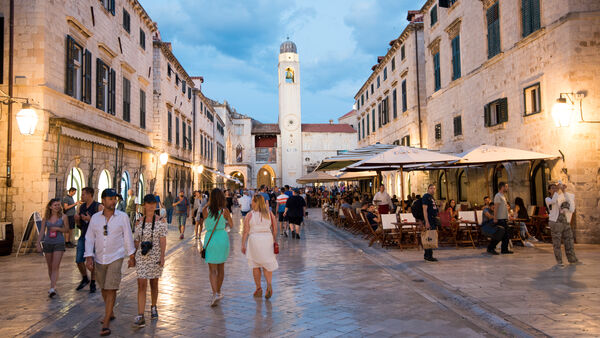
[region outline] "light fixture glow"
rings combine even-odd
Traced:
[[[551,114],[557,127],[569,127],[571,118],[573,111],[573,106],[567,102],[567,99],[561,96],[556,101],[552,109],[552,113]]]
[[[159,160],[161,164],[162,165],[166,165],[169,159],[169,157],[168,153],[164,152],[163,153],[159,155]]]
[[[197,168],[197,170],[198,174],[202,174],[203,170],[204,170],[204,166],[203,165],[199,165]]]
[[[38,121],[38,117],[35,111],[30,104],[24,103],[22,106],[22,108],[16,116],[18,127],[22,135],[26,135],[29,136],[34,134]]]
[[[265,171],[263,171],[263,175],[266,176],[268,173]]]

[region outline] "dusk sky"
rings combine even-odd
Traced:
[[[425,0],[301,0],[278,1],[256,0],[218,1],[196,0],[141,0],[142,4],[153,20],[157,22],[163,41],[172,42],[173,52],[191,76],[203,76],[205,80],[202,90],[209,98],[220,101],[226,100],[239,112],[265,122],[276,122],[278,112],[277,64],[280,44],[288,37],[296,43],[300,60],[302,108],[303,123],[327,122],[330,118],[336,120],[351,109],[354,101],[353,97],[370,74],[377,57],[387,52],[388,42],[398,37],[406,25],[407,10],[420,9]]]

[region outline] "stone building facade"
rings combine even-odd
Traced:
[[[11,140],[5,132],[0,133],[1,157],[7,159],[7,144],[11,144],[10,182],[4,179],[0,202],[3,219],[14,223],[16,238],[20,238],[25,224],[33,211],[42,211],[50,198],[63,196],[67,188],[75,187],[79,198],[82,187],[91,186],[99,189],[114,187],[121,192],[129,188],[144,192],[147,178],[151,177],[150,167],[152,87],[152,51],[151,38],[157,28],[137,1],[121,1],[116,9],[97,1],[64,1],[55,2],[41,1],[15,2],[14,15],[14,68],[12,96],[26,98],[33,104],[39,119],[33,136],[22,136],[13,120]],[[3,96],[10,94],[8,72],[9,54],[8,17],[2,28],[4,36],[1,92]],[[4,17],[9,15],[9,1],[0,3],[0,13]],[[0,130],[7,130],[7,118],[0,120]],[[19,103],[13,103],[13,110],[20,110]]]
[[[600,123],[600,98],[597,77],[600,72],[600,55],[598,48],[600,33],[600,3],[596,1],[516,0],[449,1],[446,9],[436,0],[428,0],[419,12],[423,16],[424,85],[420,95],[425,99],[426,113],[422,115],[423,147],[450,153],[461,153],[484,143],[557,155],[557,159],[416,173],[410,175],[423,178],[421,183],[411,187],[422,193],[427,182],[438,184],[438,199],[451,199],[470,204],[481,204],[484,196],[494,194],[500,181],[508,182],[510,187],[509,199],[513,204],[516,197],[522,197],[527,205],[543,206],[547,183],[561,179],[575,195],[577,210],[573,224],[577,242],[600,243],[600,219],[595,212],[600,205]],[[560,113],[553,110],[559,97],[566,98],[568,109]],[[555,117],[567,117],[558,128]],[[358,144],[375,143],[368,136]],[[381,142],[392,143],[382,137]]]

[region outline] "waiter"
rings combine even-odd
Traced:
[[[373,199],[373,204],[375,204],[378,208],[379,214],[388,214],[392,208],[393,205],[391,199],[390,195],[386,192],[385,193],[385,188],[383,184],[381,184],[379,188],[379,190],[375,195]]]

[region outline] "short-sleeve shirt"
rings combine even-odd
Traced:
[[[289,197],[292,197],[293,196],[293,192],[288,190],[287,189],[284,193]]]
[[[71,205],[75,203],[75,202],[72,196],[68,195],[65,195],[62,200],[63,206],[65,205],[63,204]],[[74,216],[76,213],[76,208],[74,207],[71,208],[65,211],[65,214],[68,216]]]
[[[176,209],[178,214],[183,214],[187,213],[189,203],[186,197],[183,197],[183,201],[176,205]],[[179,201],[179,199],[176,200]]]
[[[432,195],[428,193],[426,193],[422,198],[422,204],[427,206],[427,215],[428,219],[430,222],[438,216],[438,209],[434,199]]]
[[[283,212],[285,211],[286,203],[289,198],[285,193],[281,194],[277,197],[278,212]]]
[[[261,196],[263,196],[264,199],[266,203],[268,203],[270,199],[270,195],[268,193],[264,192],[260,192]]]
[[[304,207],[306,206],[306,202],[305,201],[302,197],[298,195],[295,195],[287,199],[286,206],[287,210],[288,208],[287,215],[289,217],[303,217]]]
[[[496,217],[498,219],[508,219],[508,212],[506,199],[504,195],[499,192],[495,195],[494,200],[494,206],[497,212]]]
[[[86,203],[81,204],[79,208],[79,216],[88,214],[89,216],[93,216],[94,214],[98,212],[98,208],[100,204],[99,202],[95,201],[94,201],[90,204],[89,208]],[[88,229],[89,223],[90,222],[87,222],[82,219],[80,219],[80,225],[81,233],[80,238],[85,239],[85,236]]]
[[[156,195],[155,196],[156,204],[156,208],[157,210],[160,209],[160,202],[161,204],[160,196]]]
[[[492,215],[494,214],[493,209],[492,211],[490,207],[485,207],[482,214],[482,224],[484,224],[492,220],[492,218],[490,218],[485,214],[488,213]]]

